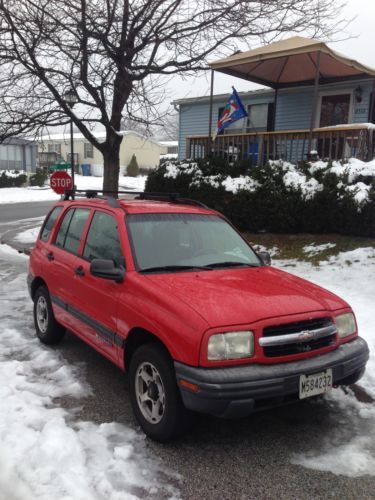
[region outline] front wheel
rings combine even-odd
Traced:
[[[61,341],[65,333],[65,328],[57,322],[54,316],[51,302],[48,290],[45,286],[40,286],[37,290],[34,297],[34,322],[37,336],[42,343],[47,344],[56,344]]]
[[[177,384],[172,361],[162,346],[150,343],[142,346],[135,352],[131,359],[129,373],[129,388],[132,405],[135,416],[145,434],[156,441],[163,442],[170,440],[182,434],[188,428],[191,421],[191,414],[183,405]]]

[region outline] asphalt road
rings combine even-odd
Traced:
[[[183,438],[172,443],[161,445],[145,439],[150,455],[159,457],[166,467],[182,477],[176,481],[183,499],[299,499],[375,499],[375,476],[352,478],[308,469],[292,463],[295,454],[307,454],[349,442],[355,435],[371,435],[374,431],[373,422],[360,419],[352,412],[334,403],[321,400],[308,400],[295,405],[262,412],[241,420],[222,420],[207,416],[197,416],[191,432]],[[83,375],[93,390],[93,395],[81,401],[66,398],[55,400],[58,405],[75,409],[77,418],[99,423],[116,421],[137,429],[132,413],[124,374],[96,352],[70,333],[67,333],[62,343],[53,349],[60,350],[68,362],[81,365]],[[33,216],[37,217],[48,210],[48,204],[30,207],[37,204],[27,204],[23,211],[18,207],[18,216],[22,219]],[[0,209],[3,223],[10,222],[4,219],[3,205]]]
[[[38,217],[45,215],[56,201],[44,201],[42,202],[32,202],[22,203],[4,204],[0,204],[0,224],[7,222],[18,221],[22,219]]]

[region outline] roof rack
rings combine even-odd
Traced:
[[[202,207],[203,208],[208,208],[205,204],[199,201],[187,198],[180,197],[179,193],[159,192],[145,192],[126,190],[111,191],[103,190],[95,190],[89,189],[85,190],[75,189],[70,190],[65,190],[64,199],[66,201],[70,199],[74,200],[76,196],[85,197],[89,199],[98,198],[106,199],[111,206],[117,208],[121,206],[116,198],[108,195],[131,194],[136,195],[136,199],[141,200],[160,201],[164,201],[181,204],[185,204]]]

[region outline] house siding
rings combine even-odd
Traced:
[[[140,168],[152,169],[158,165],[160,160],[160,155],[163,150],[163,146],[156,142],[135,133],[127,133],[124,137],[121,143],[120,150],[120,160],[121,172],[124,173],[128,165],[133,154],[135,154]],[[103,158],[102,154],[97,148],[93,147],[93,157],[89,158],[85,157],[85,145],[88,141],[82,138],[74,138],[74,151],[79,165],[86,164],[90,164],[93,175],[103,175]],[[39,152],[47,152],[49,144],[61,144],[61,157],[68,162],[71,147],[69,138],[63,139],[53,138],[52,135],[50,139],[45,139],[39,143]]]
[[[279,91],[276,108],[275,129],[280,131],[287,130],[306,129],[310,128],[313,98],[313,87],[299,87],[292,89],[284,89]],[[179,159],[186,158],[186,137],[190,135],[208,135],[209,102],[195,102],[190,100],[185,103],[181,102],[179,106]],[[320,86],[318,94],[341,92],[352,92],[360,85],[363,91],[361,103],[353,102],[351,123],[363,123],[368,121],[372,82],[368,80],[355,80]],[[274,101],[274,91],[270,89],[261,94],[239,94],[244,105],[269,103]],[[212,130],[215,130],[219,108],[224,106],[230,93],[227,97],[213,102],[212,125]]]
[[[35,172],[36,168],[36,156],[37,144],[31,141],[17,138],[11,138],[3,141],[0,145],[0,170],[23,170],[27,172]]]

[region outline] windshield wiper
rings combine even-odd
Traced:
[[[212,268],[227,267],[259,267],[259,265],[257,264],[248,263],[235,261],[222,261],[224,262],[219,262],[208,264],[204,267],[210,269],[208,268],[214,269]]]
[[[211,270],[209,266],[187,265],[168,265],[164,266],[159,266],[151,267],[139,270],[143,273],[144,272],[151,272],[166,271],[175,272],[187,270],[205,270],[203,271]]]

